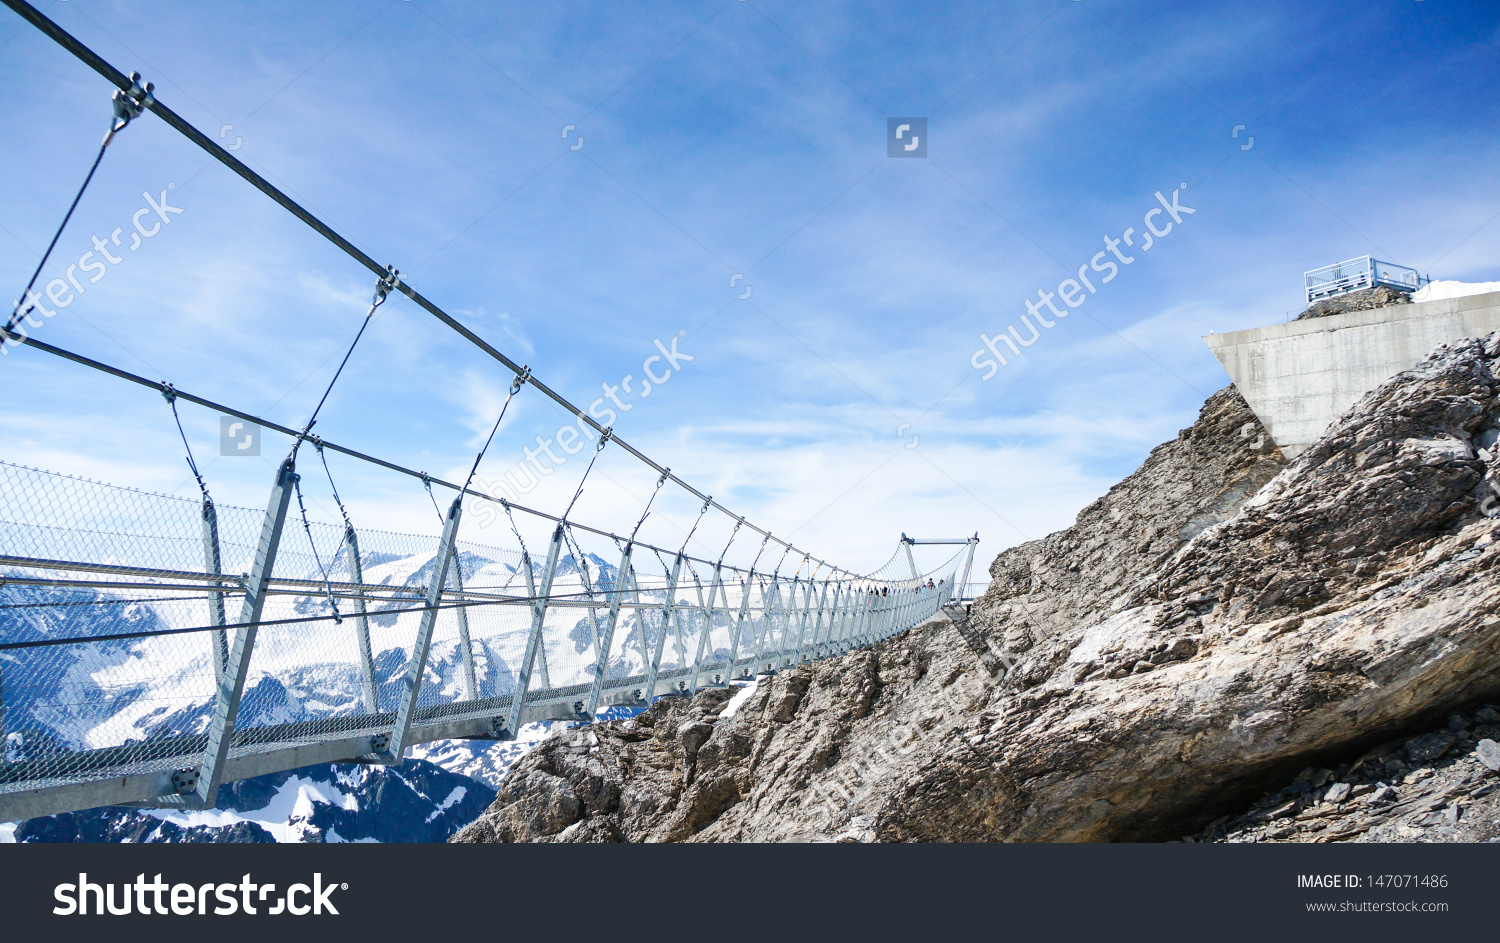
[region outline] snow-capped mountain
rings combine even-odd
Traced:
[[[344,765],[312,767],[225,786],[217,810],[193,813],[160,810],[100,809],[0,826],[0,840],[175,841],[440,840],[487,805],[510,766],[556,724],[530,724],[516,741],[443,741],[413,746],[399,768]],[[212,714],[215,686],[209,633],[190,633],[0,652],[5,738],[0,759],[16,762],[205,732]],[[241,729],[366,714],[350,600],[338,600],[341,620],[261,627],[237,720]],[[0,640],[21,641],[156,632],[210,624],[204,594],[32,586],[0,580]],[[409,538],[372,532],[360,539],[363,583],[389,589],[366,603],[379,710],[396,707],[422,613],[393,611],[419,608],[435,569],[435,549]],[[480,698],[512,693],[530,629],[530,607],[481,605],[464,609]],[[531,688],[583,684],[596,673],[599,617],[577,608],[549,608]],[[461,543],[447,587],[491,595],[525,596],[528,584],[518,554]],[[439,613],[419,699],[421,707],[468,699],[456,610]],[[317,563],[300,531],[290,532],[276,571],[280,578],[347,581],[351,570],[342,545],[322,547]],[[606,672],[616,678],[642,671],[660,626],[660,612],[622,614]],[[615,567],[592,553],[577,559],[571,552],[560,560],[552,587],[556,595],[602,599],[618,578]],[[269,596],[264,621],[330,615],[336,602],[315,592]],[[690,635],[668,644],[663,666],[690,656],[697,643]],[[665,602],[661,588],[642,587],[637,599]],[[224,602],[233,622],[240,597],[230,593]],[[226,573],[242,568],[226,544]],[[679,603],[693,605],[692,589],[679,589]],[[532,559],[533,582],[540,584],[543,564]],[[88,560],[83,544],[69,554]],[[404,547],[424,547],[413,553],[387,552]]]
[[[422,760],[409,760],[394,768],[350,764],[322,765],[263,776],[224,785],[216,809],[199,812],[103,808],[30,819],[8,829],[13,842],[439,842],[479,815],[494,800],[495,789],[470,777],[459,775]]]

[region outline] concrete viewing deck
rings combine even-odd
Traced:
[[[1317,440],[1329,426],[1367,393],[1401,371],[1414,366],[1439,345],[1500,330],[1500,292],[1368,309],[1203,337],[1279,448],[1291,459]]]

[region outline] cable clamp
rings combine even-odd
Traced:
[[[613,436],[613,432],[612,427],[607,426],[602,429],[599,442],[596,446],[596,452],[603,450]]]
[[[397,289],[400,284],[399,273],[393,266],[387,265],[387,274],[379,278],[372,301],[372,306],[377,307],[383,303],[390,292]]]
[[[516,395],[529,378],[531,373],[530,365],[523,365],[521,372],[517,374],[511,386],[510,391],[511,395]]]
[[[142,111],[155,103],[152,93],[154,85],[149,82],[142,84],[140,73],[132,72],[129,77],[132,84],[128,90],[116,89],[113,93],[111,99],[114,114],[109,131],[105,139],[106,146],[115,134],[124,128],[129,122],[139,116]]]
[[[162,381],[161,386],[161,393],[168,404],[174,404],[177,394],[172,384],[166,381]]]

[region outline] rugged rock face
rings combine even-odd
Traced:
[[[753,688],[705,690],[690,699],[665,697],[640,716],[557,733],[517,763],[490,810],[452,839],[457,842],[746,840],[753,841],[805,841],[833,839],[851,826],[851,805],[872,801],[889,767],[916,751],[923,738],[939,736],[986,703],[980,695],[991,676],[946,620],[936,620],[874,648],[759,680]],[[965,675],[973,681],[961,692],[954,682]]]
[[[1383,286],[1376,287],[1348,293],[1319,301],[1308,307],[1296,320],[1316,318],[1352,311],[1367,310],[1394,304],[1406,304],[1412,302],[1410,293]]]
[[[1159,567],[1189,539],[1228,517],[1283,468],[1286,462],[1237,390],[1231,386],[1208,398],[1197,421],[1174,440],[1157,447],[1137,471],[1079,513],[1074,526],[1002,552],[990,566],[991,586],[974,606],[974,626],[1001,639],[1009,652],[1025,652],[1043,638],[1096,619],[1122,598],[1125,590]]]
[[[1496,392],[1500,390],[1500,339],[1446,347],[1369,395],[1285,470],[1236,394],[1226,390],[1209,400],[1197,425],[1153,453],[1141,470],[1082,513],[1073,528],[1001,554],[967,631],[995,646],[998,657],[984,658],[965,645],[955,625],[938,619],[877,647],[763,680],[728,709],[727,691],[662,701],[633,722],[603,724],[548,741],[517,765],[490,810],[453,840],[818,840],[1021,841],[1174,839],[1243,809],[1260,793],[1427,723],[1500,692],[1500,553],[1493,495],[1500,494]],[[1468,797],[1475,796],[1500,760],[1491,738],[1454,736]],[[1401,747],[1411,763],[1432,752],[1420,743]]]
[[[1500,748],[1500,709],[1493,705],[1471,705],[1469,710],[1452,711],[1441,726],[1418,735],[1389,741],[1330,769],[1308,767],[1283,789],[1263,795],[1247,812],[1215,820],[1200,833],[1183,838],[1189,842],[1389,842],[1500,842]]]

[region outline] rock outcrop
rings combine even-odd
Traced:
[[[1245,812],[1216,819],[1199,833],[1183,837],[1186,842],[1470,842],[1481,841],[1500,842],[1500,760],[1500,709],[1493,705],[1478,705],[1450,713],[1442,725],[1415,736],[1394,739],[1330,768],[1307,767],[1282,789],[1266,793]]]
[[[1350,292],[1321,300],[1309,306],[1296,320],[1318,318],[1353,311],[1367,310],[1397,304],[1406,304],[1411,302],[1411,293],[1383,286],[1376,287]]]
[[[753,691],[664,699],[636,720],[597,725],[550,739],[517,764],[492,807],[454,841],[619,840],[1072,841],[1178,839],[1248,805],[1307,769],[1317,770],[1500,693],[1500,553],[1493,495],[1500,494],[1496,392],[1500,390],[1500,339],[1444,347],[1369,395],[1286,468],[1232,389],[1211,397],[1196,425],[1154,452],[1140,470],[1081,514],[1073,528],[1000,554],[966,632],[993,647],[995,658],[976,655],[949,621],[938,619],[875,647],[761,680]],[[1482,791],[1488,738],[1455,736],[1443,755],[1463,762],[1467,795]],[[1402,746],[1413,763],[1426,746]]]

